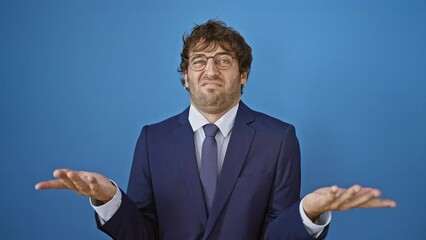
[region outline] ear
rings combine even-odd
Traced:
[[[242,72],[240,76],[240,80],[242,85],[246,85],[248,80],[248,76],[247,72]]]
[[[188,79],[188,73],[186,72],[183,73],[184,81],[184,85],[187,90],[189,88]]]

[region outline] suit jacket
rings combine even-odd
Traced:
[[[188,120],[189,107],[184,112],[162,122],[144,127],[137,143],[130,175],[127,195],[123,193],[122,204],[112,218],[103,225],[97,226],[115,239],[132,239],[211,240],[215,239],[232,240],[270,239],[297,240],[313,239],[306,231],[299,212],[300,184],[300,150],[293,126],[248,108],[244,103],[240,102],[223,166],[219,177],[215,195],[210,213],[207,212],[195,154],[193,131]],[[327,228],[319,238],[325,238]]]

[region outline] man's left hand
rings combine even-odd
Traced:
[[[357,208],[371,208],[394,207],[396,206],[396,202],[392,200],[380,198],[381,192],[377,189],[366,187],[362,187],[358,185],[355,185],[347,189],[341,188],[334,186],[321,188],[305,196],[303,203],[303,208],[307,216],[314,222],[323,212],[338,210],[341,211]]]

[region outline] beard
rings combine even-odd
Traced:
[[[200,111],[211,114],[218,114],[223,113],[230,109],[239,100],[240,96],[240,86],[231,86],[231,89],[225,89],[225,91],[221,91],[217,89],[207,89],[204,91],[199,88],[197,89],[193,82],[188,78],[189,87],[188,91],[192,102]],[[219,81],[223,83],[223,79],[208,79],[210,80]]]

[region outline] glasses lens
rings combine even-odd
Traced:
[[[216,67],[219,69],[226,70],[230,68],[231,67],[233,58],[228,54],[217,54],[214,59]]]
[[[217,54],[213,57],[208,57],[203,54],[201,54],[193,55],[189,60],[189,65],[191,69],[195,71],[199,71],[204,70],[208,62],[208,59],[212,58],[217,69],[225,70],[229,69],[232,65],[233,58],[230,54],[224,53],[220,53],[218,54]]]
[[[196,71],[203,70],[205,67],[207,63],[207,57],[204,55],[195,55],[191,57],[189,62],[191,69],[195,70]]]

